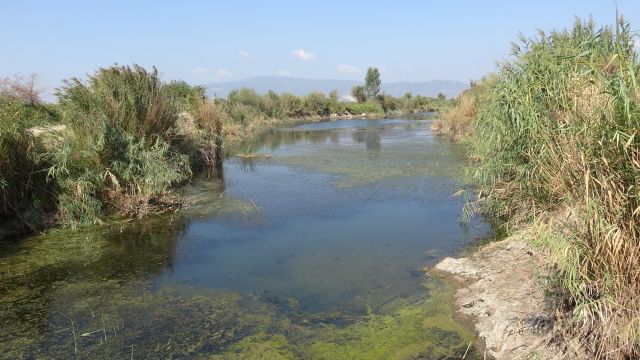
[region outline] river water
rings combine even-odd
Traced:
[[[122,222],[75,231],[63,230],[0,245],[0,358],[175,358],[250,359],[446,359],[478,357],[473,333],[452,319],[451,289],[440,280],[426,276],[420,269],[459,252],[467,245],[491,231],[479,218],[461,225],[463,199],[452,195],[460,188],[465,159],[461,148],[430,133],[431,115],[397,119],[336,121],[269,130],[239,150],[255,156],[226,159],[222,175],[199,179],[182,191],[194,203],[187,210],[136,221]]]

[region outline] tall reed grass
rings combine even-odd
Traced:
[[[36,229],[38,224],[42,221],[45,213],[51,210],[54,202],[54,197],[46,182],[46,169],[48,163],[42,154],[45,150],[41,142],[36,140],[33,134],[27,131],[27,127],[52,121],[56,114],[50,109],[44,106],[36,104],[26,104],[10,98],[0,98],[0,220],[17,220],[17,228],[32,231]]]
[[[550,250],[558,265],[558,281],[571,307],[577,325],[571,329],[581,345],[597,358],[638,358],[640,353],[640,144],[639,67],[630,25],[620,17],[614,27],[598,27],[591,21],[577,21],[572,29],[539,34],[532,38],[521,37],[519,43],[513,46],[513,60],[502,65],[494,79],[483,83],[481,98],[475,105],[476,117],[466,141],[473,164],[471,177],[478,186],[479,203],[486,214],[513,227],[538,224],[540,242]],[[472,117],[474,111],[459,110]]]

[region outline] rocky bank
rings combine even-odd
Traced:
[[[541,279],[549,273],[549,263],[545,256],[521,235],[515,235],[504,240],[486,245],[468,257],[444,259],[433,268],[424,270],[432,275],[443,277],[456,283],[457,288],[454,307],[462,318],[473,323],[480,338],[486,345],[486,354],[497,359],[561,359],[565,356],[553,344],[553,329],[556,316],[545,303],[545,294]]]

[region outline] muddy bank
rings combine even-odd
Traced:
[[[430,274],[443,277],[455,283],[458,289],[454,296],[454,306],[460,316],[474,324],[480,339],[486,343],[487,354],[499,359],[526,359],[530,358],[549,359],[563,359],[563,354],[553,343],[553,332],[556,315],[545,302],[545,293],[542,279],[549,274],[550,264],[544,255],[521,235],[514,235],[504,240],[486,245],[470,256],[456,259],[452,258],[445,258],[433,268],[424,270]]]

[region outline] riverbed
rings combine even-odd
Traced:
[[[226,159],[222,172],[197,179],[182,192],[194,204],[186,210],[141,220],[116,222],[77,231],[61,230],[0,245],[0,358],[136,358],[291,359],[419,359],[478,358],[475,333],[453,319],[452,288],[420,271],[487,235],[491,229],[478,218],[462,225],[461,217],[464,200],[453,194],[465,185],[461,181],[466,161],[461,147],[431,134],[433,114],[403,118],[371,120],[342,120],[269,130],[242,146],[242,152],[251,156]]]

